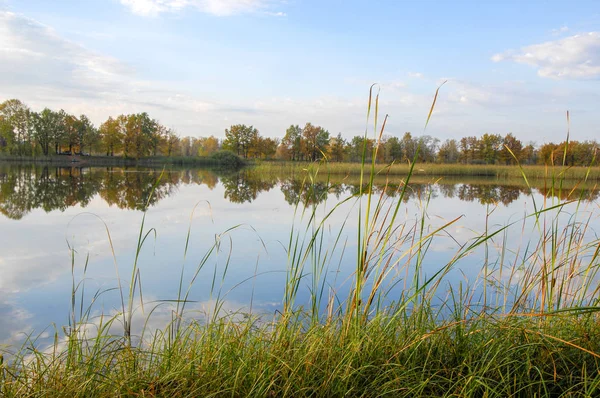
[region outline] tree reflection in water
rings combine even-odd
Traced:
[[[72,206],[86,207],[95,196],[99,196],[108,204],[123,209],[142,210],[147,202],[151,207],[167,196],[174,194],[181,185],[204,185],[211,190],[221,184],[224,190],[224,198],[235,203],[249,203],[257,199],[261,193],[278,187],[289,204],[317,205],[329,198],[338,200],[346,195],[357,195],[360,191],[359,180],[327,178],[304,180],[288,176],[263,176],[251,169],[245,169],[235,172],[227,172],[204,169],[180,169],[168,170],[136,168],[108,167],[87,168],[0,164],[0,212],[10,219],[20,219],[33,210],[38,208],[48,212],[55,210],[63,211]],[[404,200],[422,199],[428,195],[459,199],[465,201],[477,201],[483,204],[499,204],[508,205],[529,192],[526,185],[518,181],[499,181],[495,179],[449,181],[415,180],[409,184]],[[600,195],[597,187],[552,189],[542,186],[533,190],[547,197],[595,199]],[[397,197],[403,188],[403,180],[388,181],[383,178],[375,181],[374,190],[390,197]]]

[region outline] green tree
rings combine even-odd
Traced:
[[[15,138],[13,128],[9,121],[2,115],[0,115],[0,151],[5,152],[11,152],[14,146]]]
[[[402,161],[403,157],[402,145],[399,138],[394,136],[389,137],[385,137],[383,149],[384,151],[384,162],[390,163],[396,161]]]
[[[364,154],[366,162],[371,161],[373,152],[374,144],[374,140],[367,138],[365,142],[364,136],[357,135],[353,137],[351,141],[348,144],[347,149],[350,161],[354,162],[358,162],[362,161]]]
[[[523,149],[521,153],[523,163],[528,164],[536,164],[539,152],[536,150],[536,146],[534,142],[529,142]]]
[[[497,134],[489,134],[485,133],[479,141],[479,148],[483,162],[487,164],[495,164],[498,159],[500,151],[502,147],[503,140],[501,136]]]
[[[228,129],[225,130],[226,139],[223,142],[223,148],[232,151],[238,155],[247,158],[251,148],[251,144],[254,138],[259,135],[258,130],[252,126],[248,126],[241,124],[233,125]]]
[[[319,159],[325,153],[329,140],[329,132],[319,126],[315,126],[308,122],[303,129],[302,138],[302,147],[307,159],[313,161]]]
[[[59,135],[63,127],[61,121],[61,117],[58,113],[46,108],[39,113],[31,112],[31,123],[33,127],[35,140],[40,146],[44,155],[47,156],[50,150],[50,146],[55,140],[57,135]]]
[[[12,129],[12,135],[7,142],[12,140],[12,145],[11,152],[21,155],[30,154],[31,152],[30,132],[29,123],[29,116],[30,110],[24,103],[17,99],[9,99],[0,104],[0,115],[8,126],[5,125],[4,129]]]
[[[282,140],[281,145],[285,150],[289,159],[294,160],[300,160],[302,153],[302,128],[299,127],[299,125],[291,125],[286,131],[284,138]]]
[[[87,116],[82,114],[79,119],[78,128],[78,140],[79,152],[85,152],[85,148],[87,148],[87,152],[91,153],[99,140],[99,135],[98,131],[94,126]]]

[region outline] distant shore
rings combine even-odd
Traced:
[[[55,166],[68,167],[84,167],[107,166],[134,166],[157,167],[167,165],[194,166],[205,167],[216,167],[224,165],[219,160],[213,157],[185,157],[181,156],[173,157],[160,156],[139,158],[140,159],[128,158],[121,156],[98,156],[68,155],[34,156],[1,155],[0,158],[0,163],[46,164]]]
[[[435,176],[509,178],[545,180],[557,179],[561,180],[594,181],[600,180],[600,166],[583,167],[579,166],[566,166],[526,165],[521,167],[510,165],[439,164],[435,163],[417,163],[412,171],[413,177],[422,176]],[[158,167],[169,165],[197,167],[213,167],[230,166],[217,157],[184,156],[170,157],[163,156],[147,157],[137,159],[118,156],[57,155],[32,157],[26,156],[2,155],[0,159],[0,163],[45,164],[64,167],[127,166]],[[263,174],[297,174],[309,169],[318,170],[320,174],[342,176],[360,175],[362,167],[361,163],[341,162],[316,162],[261,160],[252,159],[243,161],[239,158],[239,163],[233,167],[245,166]],[[378,163],[374,166],[376,174],[381,177],[390,176],[407,176],[412,169],[408,163],[395,163],[391,165]],[[365,173],[369,172],[371,164],[369,161],[366,168]]]
[[[562,166],[528,165],[524,166],[498,165],[445,164],[429,163],[416,163],[413,172],[413,178],[417,176],[451,176],[505,178],[518,178],[523,179],[524,174],[528,179],[546,179],[569,180],[600,180],[600,167]],[[256,170],[264,174],[299,173],[306,169],[319,167],[319,173],[327,175],[360,175],[362,167],[361,163],[335,162],[316,164],[318,163],[300,162],[259,161],[252,164]],[[380,176],[407,176],[412,168],[406,163],[396,163],[391,165],[381,164],[375,164],[375,173]],[[370,172],[371,163],[367,162],[365,171],[366,175]]]

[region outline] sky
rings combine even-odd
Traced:
[[[289,125],[310,122],[347,138],[365,133],[369,89],[373,83],[380,96],[379,121],[387,114],[386,135],[401,136],[408,130],[415,135],[429,134],[442,140],[486,133],[514,134],[525,142],[541,143],[564,140],[568,130],[566,114],[569,110],[571,140],[599,139],[600,113],[600,4],[596,1],[529,1],[267,0],[0,0],[0,101],[17,97],[36,111],[47,107],[89,116],[97,126],[109,116],[144,111],[182,135],[223,137],[225,128],[241,123],[255,126],[263,136],[282,137]],[[424,125],[437,87],[444,81],[431,122],[424,131]],[[374,134],[371,120],[368,134]]]

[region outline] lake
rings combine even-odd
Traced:
[[[289,258],[309,245],[313,230],[319,229],[317,245],[300,258],[304,265],[295,304],[326,311],[331,302],[344,302],[356,264],[358,209],[368,206],[358,177],[344,176],[261,175],[248,168],[237,172],[200,169],[85,168],[0,164],[0,344],[21,345],[29,338],[44,343],[69,323],[74,307],[77,319],[89,310],[90,319],[122,311],[119,280],[127,302],[131,278],[136,278],[134,321],[139,329],[148,317],[150,326],[162,327],[172,319],[173,302],[189,289],[187,313],[191,318],[214,314],[217,302],[221,313],[250,313],[273,314],[282,308]],[[394,301],[419,278],[423,282],[463,251],[466,255],[444,274],[439,290],[440,303],[448,292],[447,286],[468,288],[477,300],[482,295],[481,272],[499,291],[509,291],[520,275],[505,269],[532,261],[528,253],[544,234],[542,225],[580,229],[589,242],[600,224],[597,215],[598,188],[565,184],[559,191],[539,182],[531,189],[521,180],[426,178],[417,176],[408,184],[398,210],[392,235],[393,258],[385,286],[385,300]],[[379,176],[375,178],[373,199],[382,198],[393,210],[379,215],[390,219],[405,186],[401,178],[388,179]],[[536,210],[566,202],[569,198],[584,199],[534,217],[524,217]],[[470,250],[468,246],[479,236],[501,232]],[[137,263],[139,273],[132,275],[132,264]],[[420,244],[415,236],[428,237]],[[417,246],[427,255],[418,255]],[[414,272],[415,263],[421,271]]]

